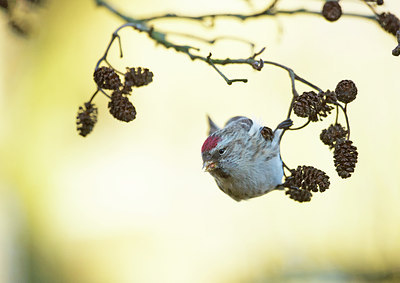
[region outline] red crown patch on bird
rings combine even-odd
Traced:
[[[211,136],[208,137],[203,144],[202,149],[201,147],[201,152],[209,151],[217,146],[218,142],[222,139],[220,137],[211,135]]]

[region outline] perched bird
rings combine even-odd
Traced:
[[[241,116],[237,116],[232,118],[226,123],[225,127],[221,129],[208,117],[210,129],[208,137],[203,144],[201,150],[203,162],[203,168],[213,176],[219,188],[225,193],[235,200],[240,201],[263,195],[279,187],[282,182],[283,172],[283,165],[280,154],[280,142],[282,133],[292,125],[292,121],[288,119],[279,124],[275,131],[270,131],[271,135],[268,137],[262,134],[263,127],[248,118]]]

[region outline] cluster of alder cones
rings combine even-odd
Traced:
[[[129,122],[136,118],[136,109],[128,97],[132,92],[132,87],[138,87],[145,86],[152,82],[153,78],[153,73],[146,68],[126,68],[126,72],[124,75],[124,83],[122,83],[119,75],[113,68],[107,67],[100,67],[94,71],[94,80],[97,84],[98,90],[102,92],[110,98],[108,105],[109,111],[112,116],[120,121]],[[88,135],[92,130],[97,121],[98,108],[90,101],[85,103],[83,107],[79,107],[77,118],[77,130],[79,134],[84,137]],[[112,91],[111,95],[109,95],[104,91],[107,90]]]
[[[329,91],[317,93],[313,92],[305,92],[297,97],[293,104],[293,111],[297,116],[310,119],[308,120],[314,122],[321,120],[330,114],[334,107],[340,105],[342,109],[347,109],[347,104],[353,101],[356,97],[357,93],[357,89],[354,83],[350,80],[343,80],[337,84],[335,91]],[[345,128],[336,122],[321,132],[320,138],[323,143],[329,146],[329,148],[334,150],[333,158],[337,173],[342,178],[349,178],[354,171],[358,157],[357,149],[349,138],[349,130]],[[330,184],[328,175],[324,172],[311,166],[304,166],[299,166],[295,169],[290,170],[291,175],[286,178],[283,186],[287,189],[286,193],[291,198],[300,202],[306,202],[311,200],[312,192],[323,192],[328,189]],[[339,103],[344,103],[344,106]]]
[[[391,34],[396,35],[397,31],[400,30],[400,19],[395,15],[389,12],[384,12],[377,15],[377,20],[381,27],[386,31]],[[342,9],[339,0],[334,0],[330,1],[326,1],[322,9],[322,14],[325,19],[332,22],[337,21],[342,15]],[[364,0],[365,2],[378,5],[383,5],[385,1],[381,0]]]

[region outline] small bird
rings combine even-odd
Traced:
[[[246,117],[241,116],[237,116],[228,120],[223,129],[221,129],[208,117],[209,126],[210,128],[208,137],[203,144],[201,150],[204,170],[213,176],[218,186],[221,190],[232,198],[237,201],[245,200],[263,195],[275,189],[278,189],[283,177],[283,163],[280,154],[280,142],[283,132],[293,124],[292,120],[288,119],[279,124],[275,131],[271,131],[271,135],[268,139],[262,135],[262,131],[263,127]]]

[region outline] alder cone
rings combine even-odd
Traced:
[[[108,107],[110,112],[112,116],[121,121],[128,122],[134,120],[136,116],[136,112],[135,108],[128,98],[122,95],[123,94],[119,91],[114,91],[111,97],[111,101],[108,103]]]
[[[96,108],[94,104],[88,102],[84,104],[84,107],[80,106],[78,111],[77,120],[76,125],[77,123],[77,130],[80,136],[86,137],[93,129],[97,121],[98,109]]]
[[[124,76],[125,76],[124,91],[129,93],[132,89],[132,87],[139,87],[147,85],[153,81],[153,74],[149,69],[145,68],[138,67],[137,69],[135,68],[127,68],[127,71]]]
[[[357,148],[354,146],[352,141],[343,139],[338,141],[335,146],[334,155],[334,164],[336,168],[338,175],[342,178],[349,178],[354,171],[357,162],[358,156]]]
[[[284,187],[291,188],[295,187],[297,188],[315,192],[323,192],[328,189],[330,185],[329,176],[324,172],[311,166],[307,166],[303,165],[304,166],[298,166],[296,170],[291,170],[291,176],[287,177],[283,185]]]
[[[115,72],[114,70],[108,67],[102,67],[95,70],[93,77],[94,75],[94,80],[98,86],[100,88],[113,90],[117,90],[122,84],[119,77]]]
[[[322,117],[326,117],[330,113],[333,108],[327,104],[326,96],[323,92],[318,94],[313,91],[308,92],[304,92],[295,99],[293,106],[293,110],[296,115],[303,118],[307,117],[314,122],[318,121]]]
[[[378,20],[379,23],[384,30],[394,35],[396,35],[396,33],[400,28],[400,20],[393,14],[389,12],[384,12],[379,15]]]
[[[346,137],[348,131],[344,129],[344,127],[339,124],[333,124],[328,127],[328,128],[323,130],[320,135],[320,138],[323,143],[327,145],[331,148],[333,148],[336,142],[341,139]]]
[[[325,2],[325,3],[322,10],[322,14],[326,20],[331,21],[331,22],[336,21],[340,18],[342,14],[342,10],[340,4],[339,5],[338,1],[327,1],[329,2]]]
[[[352,102],[356,98],[358,90],[355,84],[352,80],[341,80],[337,85],[335,91],[338,100],[344,103],[348,103]]]
[[[310,191],[302,189],[297,189],[291,188],[284,193],[287,195],[289,195],[290,198],[301,203],[304,202],[308,202],[311,200],[312,194]]]

